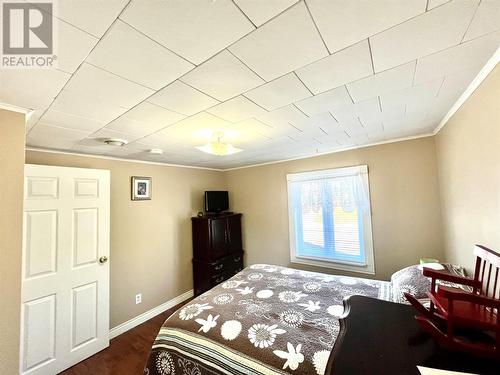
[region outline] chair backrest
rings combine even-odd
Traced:
[[[474,287],[474,293],[498,299],[500,299],[500,282],[499,278],[500,260],[500,254],[499,254],[492,250],[480,245],[476,245],[474,249],[474,255],[476,255],[476,260],[474,278],[478,283],[479,287]]]

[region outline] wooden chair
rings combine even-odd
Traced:
[[[500,254],[483,246],[475,245],[474,252],[476,259],[474,277],[470,278],[454,275],[444,271],[438,271],[424,267],[423,274],[431,279],[431,288],[428,294],[430,301],[429,309],[423,306],[419,301],[406,292],[405,297],[420,314],[415,317],[422,327],[431,334],[441,344],[450,348],[488,357],[500,358],[500,282],[499,278],[500,260]],[[447,283],[461,284],[462,288],[446,285]],[[442,280],[438,284],[437,280]]]

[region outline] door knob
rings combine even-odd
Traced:
[[[105,256],[103,256],[99,258],[99,263],[103,264],[107,262],[108,260],[109,259]]]

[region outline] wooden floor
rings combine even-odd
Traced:
[[[173,312],[187,302],[184,302],[140,325],[111,340],[110,345],[108,348],[81,362],[60,374],[67,375],[142,375],[153,342],[161,326],[164,322]]]

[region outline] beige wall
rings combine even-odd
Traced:
[[[2,191],[2,202],[0,208],[0,374],[18,374],[19,362],[20,314],[21,280],[22,219],[23,199],[25,124],[24,114],[15,113],[0,109],[0,174],[3,178]]]
[[[111,170],[111,240],[110,263],[110,327],[114,327],[187,291],[192,289],[192,250],[190,217],[203,208],[203,190],[221,189],[225,187],[222,173],[215,171],[164,166],[62,154],[28,151],[26,155],[26,163],[105,169]],[[153,199],[149,201],[130,201],[130,177],[135,175],[153,177]],[[142,304],[135,305],[135,293],[142,293]]]
[[[449,121],[436,138],[440,186],[442,201],[443,229],[446,258],[454,263],[472,266],[473,260],[472,250],[474,244],[479,243],[500,251],[500,67],[497,66]]]
[[[369,165],[369,176],[371,195],[376,278],[387,279],[393,272],[407,265],[418,263],[421,256],[442,258],[442,251],[440,220],[440,207],[438,191],[435,144],[433,137],[381,145],[305,159],[242,169],[227,172],[226,178],[232,203],[231,209],[244,213],[244,246],[247,253],[247,263],[263,262],[290,266],[286,174],[307,171],[365,164]],[[340,271],[315,268],[320,271],[340,274]]]

